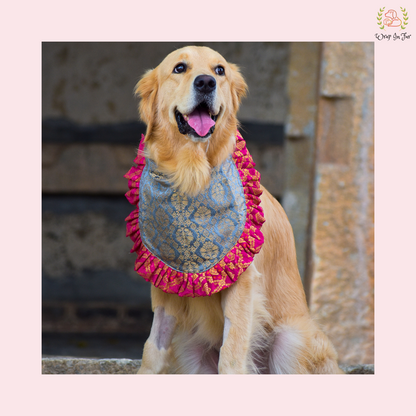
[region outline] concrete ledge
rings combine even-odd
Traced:
[[[139,369],[141,364],[141,360],[121,359],[92,359],[63,357],[57,358],[42,358],[42,374],[136,374]],[[340,367],[348,374],[374,374],[374,364],[366,364],[368,365],[344,366]]]

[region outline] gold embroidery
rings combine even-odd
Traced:
[[[219,260],[225,256],[241,236],[246,220],[246,202],[240,177],[234,163],[230,157],[221,167],[217,167],[213,171],[210,188],[200,194],[195,198],[190,198],[177,192],[166,183],[164,177],[161,181],[153,161],[149,161],[142,175],[140,191],[140,209],[139,220],[143,243],[149,251],[172,268],[181,272],[194,273],[200,273],[211,268]]]

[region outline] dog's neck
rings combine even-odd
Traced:
[[[157,165],[159,170],[165,174],[170,178],[173,187],[177,188],[179,192],[186,194],[190,196],[195,196],[205,189],[209,185],[211,176],[211,169],[216,166],[221,165],[229,155],[233,153],[235,145],[235,135],[231,134],[228,139],[220,142],[214,134],[205,142],[196,143],[187,138],[183,135],[160,140],[153,134],[150,140],[147,140],[146,149],[147,156],[154,160]]]

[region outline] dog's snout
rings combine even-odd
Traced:
[[[200,75],[195,78],[194,82],[194,86],[196,90],[202,93],[209,93],[216,89],[216,82],[215,78],[209,75]]]

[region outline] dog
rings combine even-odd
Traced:
[[[260,187],[261,201],[259,211],[264,213],[265,223],[260,227],[264,242],[260,251],[255,254],[254,259],[231,285],[208,292],[209,296],[184,296],[168,293],[155,285],[151,287],[152,309],[154,313],[152,327],[144,348],[140,374],[180,373],[195,374],[326,374],[343,373],[338,366],[336,352],[332,344],[310,316],[297,265],[293,232],[283,208],[264,187]],[[186,46],[171,53],[154,69],[146,72],[134,90],[140,100],[139,114],[148,127],[141,147],[147,163],[151,162],[157,171],[148,174],[161,178],[164,189],[170,189],[177,198],[198,198],[211,184],[214,172],[228,162],[240,144],[239,139],[237,114],[241,101],[246,94],[247,86],[237,66],[228,62],[218,53],[207,47]],[[142,219],[144,227],[153,226],[155,221]],[[165,237],[158,235],[158,242]],[[222,181],[229,180],[226,174]]]

